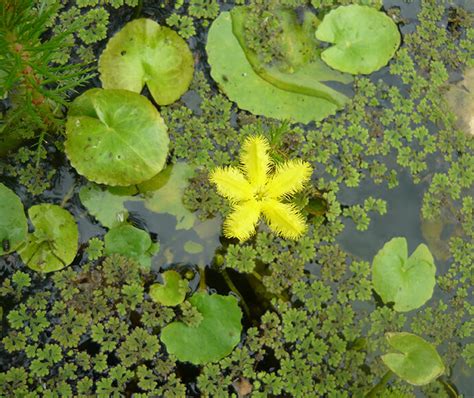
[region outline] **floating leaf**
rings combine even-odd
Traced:
[[[159,244],[153,243],[148,233],[129,224],[125,224],[113,228],[108,231],[104,237],[105,249],[105,255],[116,254],[120,254],[137,260],[144,268],[151,268],[151,259],[159,251]]]
[[[440,376],[444,371],[444,365],[434,346],[420,337],[410,333],[402,332],[400,333],[387,333],[386,336],[389,345],[398,352],[389,353],[382,356],[382,360],[388,368],[404,380],[411,384],[418,386],[428,384]]]
[[[167,166],[160,174],[156,176],[150,181],[143,185],[139,185],[139,190],[149,191],[145,193],[145,206],[152,211],[158,213],[167,213],[176,216],[177,220],[177,224],[176,229],[191,229],[197,217],[183,205],[182,199],[184,190],[188,184],[188,180],[194,175],[194,168],[184,163],[178,163],[176,164]]]
[[[124,90],[112,90],[90,89],[74,100],[69,109],[68,118],[66,126],[67,136],[65,144],[65,150],[72,164],[80,174],[95,182],[114,186],[118,185],[125,186],[139,183],[150,179],[162,169],[166,160],[169,140],[166,127],[161,117],[153,105],[143,96]]]
[[[150,286],[149,294],[153,300],[166,306],[174,306],[178,305],[184,301],[188,287],[188,282],[182,279],[179,273],[173,270],[163,272],[163,276],[164,284],[156,283]]]
[[[229,98],[237,103],[239,107],[254,113],[278,119],[289,119],[300,122],[307,123],[314,120],[320,120],[337,111],[348,98],[323,83],[330,80],[347,83],[351,81],[351,77],[332,71],[323,64],[316,51],[311,57],[311,63],[305,59],[297,67],[296,71],[291,73],[272,67],[259,64],[256,55],[243,48],[242,21],[245,15],[241,8],[236,8],[232,13],[224,12],[214,21],[209,31],[206,48],[212,76]],[[297,23],[296,14],[283,13],[288,34],[283,40],[289,40],[292,46],[297,44],[292,41],[297,40],[307,33]]]
[[[162,27],[150,19],[140,18],[127,23],[124,28],[110,39],[99,60],[99,67],[100,77],[103,87],[107,89],[123,89],[139,93],[146,84],[155,101],[160,105],[166,105],[174,102],[187,91],[193,77],[194,65],[193,56],[186,43],[176,32],[166,27]]]
[[[402,312],[409,311],[418,308],[427,302],[431,298],[435,284],[435,277],[436,269],[433,258],[427,246],[421,243],[408,259],[408,251],[406,238],[398,237],[387,242],[374,258],[373,263],[373,283],[376,291],[385,303],[394,302],[394,310]]]
[[[203,292],[197,292],[188,300],[204,317],[197,327],[192,327],[180,322],[173,322],[162,329],[161,338],[169,353],[176,356],[181,361],[186,361],[198,365],[216,361],[230,354],[235,346],[239,343],[242,327],[241,323],[242,313],[234,296],[222,296],[217,294],[209,295]]]
[[[399,46],[401,38],[397,26],[388,15],[371,7],[358,5],[351,5],[347,6],[340,6],[326,15],[316,31],[316,39],[335,44],[322,52],[321,57],[328,65],[338,70],[354,74],[369,74],[383,67],[392,58]]]
[[[28,227],[23,205],[19,197],[14,192],[4,185],[0,183],[0,239],[1,243],[0,248],[0,255],[12,252],[18,248],[26,239],[28,231]]]
[[[29,234],[26,246],[20,250],[20,254],[23,261],[28,267],[36,271],[43,272],[50,272],[59,270],[72,263],[76,255],[78,247],[78,239],[79,235],[77,226],[73,216],[66,210],[57,205],[47,204],[39,204],[31,207],[28,211],[29,218],[35,229],[33,233]]]

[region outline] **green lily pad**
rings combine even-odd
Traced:
[[[175,306],[181,304],[185,299],[188,288],[188,282],[182,279],[179,273],[173,270],[163,272],[163,276],[164,284],[156,283],[150,286],[149,294],[153,300],[166,306]]]
[[[145,184],[138,186],[139,190],[147,192],[144,194],[145,202],[145,206],[152,211],[158,213],[167,213],[173,215],[177,218],[177,224],[176,229],[191,229],[197,217],[184,206],[182,200],[185,188],[187,187],[189,179],[194,176],[194,167],[184,163],[175,163],[177,164],[167,166],[163,171]]]
[[[166,127],[161,117],[153,105],[143,96],[124,90],[112,90],[90,89],[74,100],[69,109],[68,118],[66,126],[67,138],[65,142],[65,151],[76,170],[90,180],[99,183],[115,186],[126,186],[139,183],[148,180],[158,173],[164,166],[168,150],[169,140]]]
[[[127,221],[128,216],[128,212],[124,205],[125,201],[132,200],[136,191],[136,187],[128,187],[124,188],[101,186],[93,183],[89,183],[81,188],[79,192],[79,196],[82,204],[87,208],[88,212],[92,215],[105,227],[112,228],[120,225]]]
[[[282,120],[287,119],[304,123],[321,120],[341,108],[348,98],[322,83],[329,80],[346,83],[351,81],[351,77],[332,71],[322,63],[316,50],[308,57],[301,57],[289,60],[295,66],[291,72],[282,70],[277,67],[260,64],[257,55],[246,48],[242,33],[245,11],[236,7],[231,13],[223,12],[213,23],[209,31],[206,48],[211,69],[211,75],[231,100],[237,102],[238,106],[253,113]],[[296,15],[283,13],[287,34],[284,39],[288,41],[290,47],[296,45],[302,37],[306,37],[308,30],[298,25]],[[305,50],[315,47],[304,46]]]
[[[419,386],[428,384],[436,379],[444,373],[445,367],[435,347],[420,337],[410,333],[403,332],[399,333],[387,333],[386,336],[389,345],[398,352],[389,353],[382,356],[382,360],[388,368],[408,383]]]
[[[11,252],[15,250],[26,240],[28,229],[27,219],[25,215],[23,205],[19,197],[14,192],[4,185],[0,183],[0,243],[0,256]]]
[[[188,300],[204,317],[197,327],[192,327],[180,322],[173,322],[165,327],[161,333],[161,338],[169,353],[176,356],[180,361],[189,362],[198,365],[216,361],[230,354],[239,341],[242,328],[241,322],[242,314],[236,298],[232,296],[222,296],[217,294],[209,295],[203,292],[197,292]]]
[[[148,233],[129,224],[124,224],[111,229],[104,235],[104,250],[106,255],[117,254],[132,258],[139,262],[144,268],[151,268],[151,259],[159,250],[159,244],[153,243]]]
[[[124,28],[112,37],[109,41],[99,60],[99,67],[100,77],[103,87],[107,89],[123,89],[139,93],[146,84],[155,101],[160,105],[170,104],[180,98],[187,90],[192,80],[194,69],[194,62],[192,54],[184,40],[174,30],[159,25],[151,19],[140,18],[127,23]]]
[[[423,244],[419,245],[409,258],[406,238],[398,237],[387,242],[374,258],[372,274],[374,288],[385,303],[391,302],[395,303],[394,308],[396,311],[405,312],[421,307],[431,298],[435,284],[435,279],[436,267],[432,256],[427,246]]]
[[[28,267],[36,271],[43,272],[50,272],[59,270],[71,264],[75,257],[78,249],[78,242],[79,234],[77,226],[73,216],[66,210],[57,205],[47,204],[39,204],[31,207],[28,211],[29,218],[34,227],[34,232],[29,234],[26,246],[20,250],[20,254],[23,261]]]
[[[347,6],[340,6],[326,15],[316,31],[316,39],[335,44],[321,53],[321,57],[328,65],[338,70],[354,74],[369,74],[379,69],[388,63],[400,45],[401,37],[396,24],[388,15],[371,7],[358,5],[351,5]]]

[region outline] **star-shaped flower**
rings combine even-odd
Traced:
[[[268,152],[270,148],[267,140],[261,136],[251,136],[246,139],[243,145],[241,156],[241,168],[233,167],[219,167],[212,171],[210,181],[216,185],[219,193],[231,201],[233,205],[233,210],[224,223],[224,232],[227,237],[234,238],[244,241],[254,233],[261,214],[263,214],[271,229],[278,234],[286,238],[295,239],[302,235],[306,229],[305,220],[294,205],[282,202],[288,196],[301,190],[310,178],[312,169],[309,163],[299,160],[291,160],[274,167],[274,172],[270,173],[273,166]]]

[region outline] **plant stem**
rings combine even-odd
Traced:
[[[237,295],[240,298],[241,304],[248,318],[250,318],[250,311],[248,306],[243,297],[229,276],[225,268],[221,268],[220,270],[223,277],[229,287],[233,293]]]
[[[206,284],[205,269],[200,267],[198,268],[199,270],[200,279],[199,282],[199,288],[197,288],[201,291],[206,291]]]
[[[375,398],[377,393],[378,392],[385,388],[385,386],[390,379],[393,375],[393,372],[389,369],[384,375],[377,385],[376,385],[366,394],[365,398]]]

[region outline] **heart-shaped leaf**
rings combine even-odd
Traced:
[[[398,352],[389,353],[382,356],[382,360],[388,368],[404,380],[413,385],[424,385],[430,383],[444,373],[444,365],[435,347],[420,337],[410,333],[402,332],[400,333],[387,333],[386,336],[389,345]]]
[[[257,55],[246,48],[243,38],[243,21],[246,12],[236,8],[232,13],[224,12],[214,21],[209,31],[206,49],[211,70],[211,75],[230,99],[236,102],[240,107],[253,113],[282,120],[287,119],[304,123],[316,120],[320,120],[335,112],[349,99],[323,83],[330,80],[346,83],[351,82],[351,77],[343,75],[326,67],[315,49],[309,58],[301,60],[296,66],[296,70],[289,73],[271,66],[260,64]],[[295,40],[299,40],[307,34],[307,30],[298,25],[296,14],[283,13],[286,23],[287,34],[281,39],[289,41],[292,46]]]
[[[335,44],[322,52],[321,57],[328,65],[338,70],[354,74],[369,74],[383,67],[392,58],[399,46],[401,38],[397,26],[388,15],[372,7],[357,5],[340,6],[327,14],[316,30],[316,39]]]
[[[19,197],[14,192],[4,185],[0,183],[0,244],[0,255],[12,252],[18,248],[26,239],[28,231],[28,227],[23,205]]]
[[[176,356],[178,360],[190,362],[197,365],[216,361],[230,354],[235,346],[239,343],[242,327],[241,323],[242,313],[234,296],[222,296],[217,294],[209,295],[203,292],[197,292],[188,300],[204,317],[197,327],[188,326],[182,322],[174,322],[166,326],[161,333],[161,338],[169,353]]]
[[[431,298],[435,284],[435,277],[436,269],[433,258],[427,246],[421,243],[408,259],[408,251],[406,238],[398,237],[387,242],[374,258],[372,274],[374,288],[385,303],[394,302],[394,310],[402,312],[409,311],[418,308],[427,302]]]
[[[188,282],[182,279],[179,273],[173,270],[169,270],[164,272],[162,276],[163,278],[164,284],[156,283],[150,286],[149,294],[153,300],[166,306],[174,306],[178,305],[184,301],[188,287]]]
[[[29,234],[26,246],[20,250],[20,254],[23,261],[28,267],[36,271],[43,272],[50,272],[59,270],[72,263],[76,255],[78,247],[78,239],[79,235],[77,226],[73,216],[66,210],[57,205],[47,204],[39,204],[31,207],[28,211],[29,218],[35,229],[33,233]]]
[[[160,115],[153,105],[143,96],[124,90],[112,90],[90,89],[74,100],[69,109],[68,118],[66,126],[67,136],[65,144],[65,150],[72,164],[78,172],[90,180],[103,184],[125,186],[139,183],[148,180],[158,173],[164,166],[168,150],[169,140],[166,127]]]
[[[106,255],[115,254],[120,254],[124,256],[132,258],[139,262],[144,268],[151,268],[151,259],[159,251],[159,244],[153,243],[148,233],[129,224],[123,224],[109,230],[104,237],[104,249]]]
[[[124,28],[110,39],[99,60],[99,67],[100,77],[103,87],[107,89],[124,89],[139,93],[146,84],[155,101],[160,105],[165,105],[174,102],[187,91],[193,77],[194,65],[192,54],[184,40],[174,31],[166,27],[162,27],[150,19],[140,18],[127,23]]]

